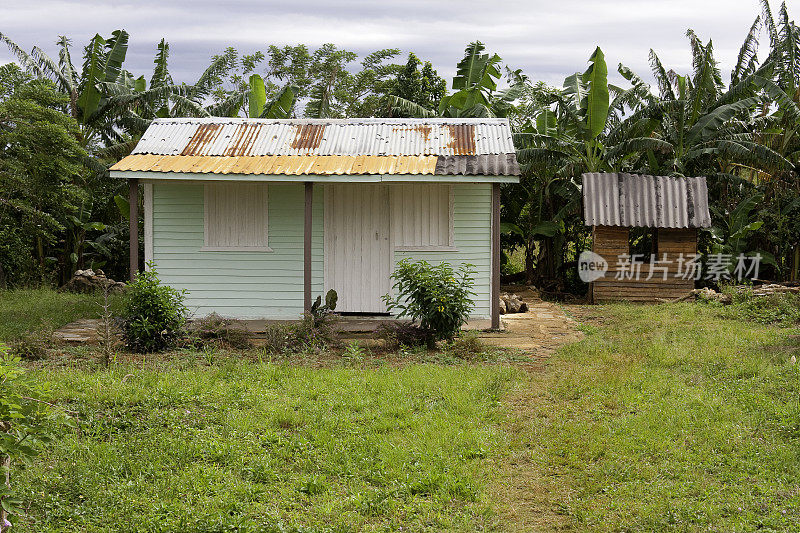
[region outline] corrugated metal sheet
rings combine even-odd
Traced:
[[[675,177],[640,175],[621,173],[588,173],[583,175],[583,195],[585,224],[592,226],[609,226],[679,228],[710,227],[711,221],[708,206],[708,192],[705,177],[681,178]]]
[[[468,155],[513,154],[514,150],[508,119],[414,119],[282,120],[227,118],[156,119],[149,127],[132,154],[232,156],[293,155],[351,156]]]
[[[136,171],[192,173],[240,174],[307,175],[410,174],[415,175],[433,175],[437,168],[437,156],[213,156],[135,154],[126,157],[110,169],[118,171]]]
[[[520,169],[515,154],[492,154],[487,155],[447,156],[439,156],[436,166],[435,174],[442,175],[520,175]]]

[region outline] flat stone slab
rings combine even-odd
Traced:
[[[486,345],[520,350],[526,353],[538,355],[548,355],[564,345],[579,340],[583,337],[583,333],[578,330],[576,321],[565,314],[557,304],[529,298],[524,299],[529,306],[528,312],[502,315],[501,321],[504,331],[500,332],[484,332],[478,337]]]
[[[56,330],[53,334],[53,340],[74,344],[97,344],[99,340],[98,329],[101,324],[101,319],[79,319]]]

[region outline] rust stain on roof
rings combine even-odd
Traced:
[[[327,125],[325,124],[305,124],[295,126],[296,130],[295,138],[291,144],[291,148],[296,149],[305,149],[312,150],[318,148],[322,140],[325,129]]]
[[[451,140],[447,147],[453,149],[455,155],[474,155],[478,152],[476,151],[475,132],[475,126],[472,124],[448,124],[447,126],[450,132]]]
[[[429,142],[429,138],[432,131],[432,127],[427,124],[420,124],[414,126],[414,130],[420,133],[423,137],[425,142]]]
[[[253,142],[264,124],[256,123],[245,123],[237,126],[229,142],[229,146],[223,155],[230,156],[238,156],[249,155]]]
[[[218,136],[221,130],[222,126],[221,124],[200,124],[196,131],[180,155],[197,155],[201,151],[203,147],[213,142]]]

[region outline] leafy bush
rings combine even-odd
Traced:
[[[235,321],[224,318],[215,313],[213,313],[193,323],[190,333],[196,342],[194,344],[201,346],[205,346],[209,344],[216,344],[228,346],[238,349],[248,349],[251,345],[251,336],[249,331],[242,327],[237,325]]]
[[[8,520],[9,515],[21,514],[21,503],[12,490],[10,485],[12,469],[19,463],[27,463],[36,456],[42,446],[52,440],[51,421],[66,423],[74,426],[74,422],[63,417],[52,417],[50,404],[36,399],[42,391],[36,387],[27,379],[18,357],[10,355],[7,347],[0,342],[0,401],[0,472],[5,483],[0,482],[0,531],[4,531],[10,524]]]
[[[405,259],[400,261],[391,277],[395,281],[393,288],[396,296],[387,295],[383,296],[389,311],[399,310],[398,318],[409,317],[415,323],[419,320],[420,327],[432,332],[434,340],[446,339],[451,340],[467,320],[474,305],[471,296],[476,295],[472,290],[474,283],[472,265],[460,265],[457,275],[449,263],[443,262],[434,266],[423,260],[414,262]]]
[[[184,292],[162,284],[156,272],[151,265],[150,270],[138,274],[135,281],[131,283],[125,297],[122,325],[126,344],[131,350],[142,353],[159,351],[172,347],[184,333],[188,311],[184,304]]]

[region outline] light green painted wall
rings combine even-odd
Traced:
[[[217,252],[201,251],[204,239],[203,202],[203,183],[160,183],[153,184],[153,259],[163,282],[187,291],[186,302],[197,317],[214,312],[224,316],[242,318],[298,318],[303,310],[303,224],[304,189],[302,184],[269,183],[269,245],[273,252]],[[456,267],[461,263],[475,264],[475,308],[472,315],[477,318],[488,318],[490,314],[490,254],[491,184],[455,184],[454,189],[454,243],[457,251],[421,252],[394,252],[395,261],[408,257],[434,262],[449,261]],[[314,297],[323,292],[323,187],[316,186],[314,196],[314,215],[312,289]]]
[[[273,252],[221,252],[201,251],[204,241],[204,194],[203,183],[154,183],[153,191],[153,259],[162,280],[169,285],[187,290],[186,303],[198,317],[214,312],[224,316],[242,318],[297,318],[303,313],[303,246],[304,184],[269,183],[269,230],[268,243]],[[315,187],[314,204],[314,224],[312,257],[313,295],[321,294],[323,286],[323,199],[321,187]]]
[[[473,290],[478,294],[474,297],[475,307],[472,312],[473,318],[490,318],[491,258],[491,184],[455,184],[454,189],[454,243],[457,251],[394,251],[395,262],[405,258],[416,260],[423,259],[431,263],[448,261],[456,270],[461,263],[468,263],[474,265],[475,286]]]

